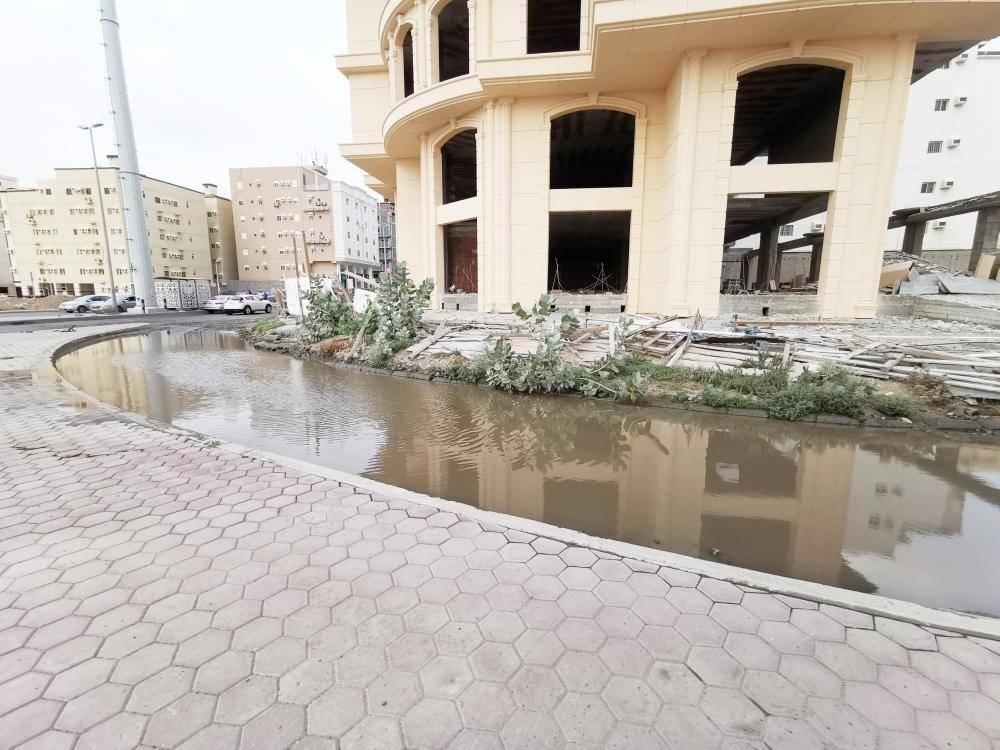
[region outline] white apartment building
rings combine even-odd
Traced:
[[[56,168],[54,179],[40,181],[37,187],[0,190],[0,207],[18,295],[73,294],[103,293],[110,290],[102,234],[104,227],[99,210],[103,199],[115,290],[124,293],[132,292],[132,269],[127,248],[125,218],[118,167],[113,165],[99,168],[99,187],[92,168]],[[142,185],[149,245],[155,278],[212,279],[212,269],[205,199],[201,192],[142,175]]]
[[[345,270],[370,278],[380,267],[378,245],[378,200],[365,189],[335,180],[331,185],[333,226],[337,268],[338,272]]]
[[[912,85],[892,201],[893,209],[936,205],[1000,190],[1000,96],[1000,38],[967,51]],[[944,262],[952,262],[965,268],[978,216],[972,213],[928,223],[923,239],[923,253]],[[888,231],[886,249],[902,249],[903,229]]]
[[[229,170],[233,202],[233,222],[237,252],[237,270],[241,281],[274,282],[299,275],[334,277],[345,271],[368,277],[378,268],[375,200],[366,191],[329,179],[325,168],[314,164],[233,168]]]
[[[395,265],[396,255],[395,204],[390,201],[383,201],[378,204],[378,225],[379,259],[382,268],[388,270],[390,266]]]

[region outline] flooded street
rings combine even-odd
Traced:
[[[615,539],[802,579],[963,611],[1000,615],[1000,527],[1000,447],[928,434],[821,427],[629,407],[577,399],[515,396],[477,388],[351,372],[252,350],[237,337],[212,330],[174,330],[98,343],[59,360],[59,370],[78,387],[116,406],[212,436],[298,458],[420,492]]]

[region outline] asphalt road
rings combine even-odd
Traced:
[[[158,327],[174,324],[190,325],[195,324],[209,326],[215,328],[233,328],[268,316],[258,314],[253,316],[213,314],[196,311],[166,311],[143,313],[130,312],[120,315],[61,313],[56,311],[28,312],[0,312],[0,330],[46,330],[65,329],[73,326],[77,328],[114,323],[146,323]]]

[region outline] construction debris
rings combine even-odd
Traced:
[[[630,319],[623,331],[620,321],[587,319],[567,337],[562,355],[570,362],[591,363],[607,358],[619,345],[632,352],[670,366],[754,372],[771,363],[789,366],[793,377],[832,363],[859,377],[888,381],[899,381],[918,376],[939,377],[953,396],[985,400],[1000,400],[1000,334],[948,334],[946,330],[941,335],[886,333],[883,337],[851,321],[759,320],[737,322],[727,330],[704,329],[700,315],[690,318],[660,318],[643,316]],[[411,359],[452,354],[471,359],[501,338],[508,339],[514,353],[535,353],[539,343],[538,335],[506,323],[468,322],[435,325],[434,334],[408,349]],[[961,283],[985,281],[965,276]]]
[[[920,257],[898,252],[886,252],[883,259],[883,268],[880,279],[880,291],[887,294],[896,294],[906,296],[917,296],[946,294],[1000,295],[1000,281],[995,280],[998,269],[998,259],[996,255],[985,254],[981,256],[974,275],[964,272],[958,272],[929,262]]]

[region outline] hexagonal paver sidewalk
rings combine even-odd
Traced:
[[[105,414],[60,405],[66,397],[20,378],[0,380],[0,704],[0,747],[37,748],[472,748],[643,747],[704,748],[1000,748],[1000,644],[759,591],[525,534],[222,450],[205,441]]]

